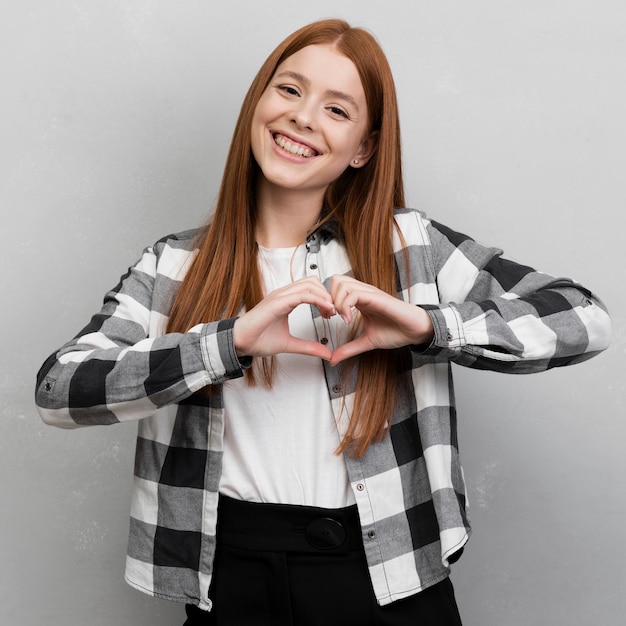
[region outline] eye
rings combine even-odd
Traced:
[[[293,96],[298,96],[299,94],[298,90],[294,87],[289,85],[278,85],[277,89],[288,95]]]
[[[347,119],[351,119],[348,113],[343,109],[339,107],[335,106],[331,106],[327,108],[333,115]]]

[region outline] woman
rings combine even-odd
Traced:
[[[335,19],[304,26],[281,43],[261,68],[245,98],[230,149],[214,216],[203,230],[165,237],[148,249],[111,292],[88,326],[47,360],[38,374],[37,404],[45,422],[66,427],[140,420],[126,577],[131,585],[150,594],[187,603],[188,624],[438,624],[461,624],[449,576],[449,564],[459,558],[470,532],[465,512],[465,487],[459,462],[450,362],[502,372],[527,373],[586,360],[608,346],[611,325],[603,305],[584,287],[505,260],[500,255],[404,206],[396,93],[387,61],[372,35]]]

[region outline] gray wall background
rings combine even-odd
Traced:
[[[610,306],[616,332],[611,350],[587,364],[530,377],[514,377],[456,369],[463,459],[469,485],[474,535],[453,576],[466,626],[622,625],[626,608],[624,364],[625,343],[624,246],[626,112],[626,7],[618,0],[454,0],[395,2],[390,0],[213,2],[194,0],[2,0],[0,4],[0,255],[2,307],[0,367],[0,624],[93,626],[182,624],[182,607],[142,596],[123,583],[135,425],[62,432],[41,424],[31,401],[35,372],[46,356],[87,322],[106,292],[146,246],[163,234],[203,223],[214,201],[232,128],[245,90],[265,56],[287,33],[314,19],[338,15],[375,31],[392,63],[400,97],[409,203],[483,242],[502,246],[508,255],[552,273],[572,276],[596,290]]]

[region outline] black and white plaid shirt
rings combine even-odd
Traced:
[[[402,209],[395,212],[407,249],[395,240],[399,297],[427,309],[434,323],[435,337],[431,346],[412,349],[388,435],[382,442],[371,445],[362,459],[345,458],[361,522],[363,540],[373,587],[381,605],[406,597],[442,580],[470,534],[465,509],[465,486],[459,460],[450,361],[475,368],[514,373],[534,372],[587,359],[608,346],[611,322],[603,305],[586,289],[568,279],[558,279],[502,258],[500,250],[483,246],[428,219],[418,211]],[[212,574],[225,415],[219,392],[209,400],[197,390],[240,376],[250,361],[240,362],[235,353],[232,334],[233,318],[199,325],[182,334],[164,334],[172,299],[194,254],[195,231],[164,238],[148,249],[105,299],[102,309],[80,333],[46,361],[39,373],[36,400],[43,420],[53,425],[71,427],[139,420],[129,546],[126,573],[128,583],[148,594],[210,608],[209,590]],[[307,243],[307,273],[326,281],[334,274],[351,272],[346,253],[328,228],[315,233]],[[339,369],[325,365],[328,391],[342,436],[353,401],[355,376],[351,376],[345,390]],[[312,311],[320,341],[326,334],[324,320]],[[340,345],[346,338],[335,334],[327,340]]]

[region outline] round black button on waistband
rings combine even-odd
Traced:
[[[320,550],[332,550],[340,547],[345,542],[347,533],[345,529],[341,523],[334,519],[328,518],[319,518],[310,522],[306,530],[306,538],[310,545]]]

